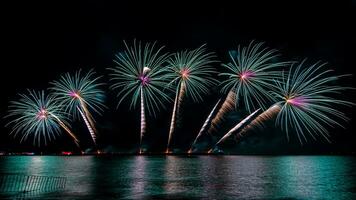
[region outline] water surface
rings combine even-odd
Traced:
[[[20,173],[29,175],[50,176],[60,176],[67,177],[66,189],[58,191],[33,194],[28,198],[75,199],[203,199],[356,199],[356,174],[354,170],[356,166],[356,158],[344,156],[193,156],[189,157],[179,156],[100,156],[3,156],[0,159],[0,173]]]

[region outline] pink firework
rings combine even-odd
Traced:
[[[294,98],[288,97],[286,99],[287,104],[289,104],[293,106],[300,107],[304,107],[306,105],[307,101],[303,96],[300,96],[296,97],[292,97]]]
[[[141,84],[142,86],[146,86],[150,83],[150,79],[147,75],[143,74],[139,76],[139,80],[141,81]]]
[[[255,76],[255,72],[254,72],[250,70],[245,70],[247,71],[244,71],[239,74],[239,78],[242,80],[247,80]]]
[[[180,72],[182,79],[188,79],[190,74],[190,72],[188,68],[182,68],[180,71]]]
[[[48,117],[48,113],[46,109],[45,108],[41,108],[39,112],[38,112],[36,116],[38,118],[36,119],[42,120],[46,119]]]
[[[69,93],[69,97],[70,96],[75,99],[78,98],[80,98],[80,96],[78,92],[79,91],[70,91]]]

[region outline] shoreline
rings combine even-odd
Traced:
[[[212,153],[189,153],[191,154],[185,153],[140,153],[142,154],[136,153],[124,153],[117,152],[113,153],[82,153],[84,154],[76,153],[69,153],[65,154],[57,153],[40,153],[36,154],[36,153],[31,154],[25,153],[9,153],[0,155],[0,157],[21,156],[88,156],[107,157],[134,156],[182,156],[186,157],[203,156],[263,156],[268,157],[289,156],[352,156],[352,157],[356,156],[356,153],[351,153],[347,154],[343,153],[318,154],[234,154]]]

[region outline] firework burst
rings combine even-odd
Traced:
[[[306,134],[310,135],[315,140],[319,135],[329,141],[329,135],[326,127],[328,126],[333,127],[334,125],[343,126],[338,122],[347,120],[344,114],[335,108],[335,107],[340,105],[345,106],[355,105],[353,103],[336,98],[333,96],[338,96],[343,91],[351,88],[339,86],[334,83],[338,80],[346,75],[332,75],[333,71],[324,69],[325,63],[318,62],[309,66],[306,65],[305,60],[296,66],[292,66],[290,72],[282,82],[276,82],[278,87],[272,93],[279,101],[276,103],[280,105],[281,109],[276,118],[276,125],[280,126],[287,134],[288,141],[289,139],[289,129],[293,127],[301,144],[307,140]]]
[[[221,82],[223,93],[227,94],[225,99],[213,116],[210,116],[206,119],[212,121],[206,132],[212,134],[217,128],[226,114],[234,109],[242,99],[247,111],[250,112],[259,108],[265,109],[269,102],[274,102],[273,96],[268,91],[274,87],[275,87],[274,80],[279,80],[281,77],[281,72],[280,68],[286,66],[289,62],[275,62],[275,59],[278,59],[279,55],[275,49],[263,48],[263,43],[254,43],[253,41],[246,47],[241,47],[240,45],[235,53],[231,52],[229,53],[231,62],[226,64],[221,65],[228,71],[226,72],[218,74],[226,80]],[[198,134],[196,141],[203,134]],[[195,144],[195,141],[192,146],[192,148]]]
[[[27,140],[29,136],[33,135],[33,144],[41,145],[42,141],[47,146],[47,140],[50,141],[56,138],[56,137],[60,132],[60,127],[62,127],[66,132],[74,141],[79,148],[78,141],[74,134],[70,131],[69,127],[66,121],[68,116],[62,110],[60,105],[56,104],[53,97],[49,97],[45,95],[44,91],[39,92],[28,90],[28,94],[20,94],[21,98],[17,101],[11,101],[9,108],[9,114],[5,117],[10,118],[14,118],[6,125],[12,127],[12,131],[10,133],[16,137],[21,134],[20,142]]]
[[[111,88],[119,91],[117,95],[119,98],[118,106],[126,99],[131,99],[130,107],[134,107],[140,102],[141,117],[140,140],[140,153],[141,149],[142,139],[146,132],[146,115],[145,110],[147,109],[150,115],[155,115],[157,110],[164,106],[164,102],[170,100],[169,96],[165,93],[164,89],[166,89],[168,83],[165,76],[167,69],[163,66],[168,57],[167,53],[162,53],[163,47],[156,48],[155,42],[152,44],[148,43],[142,46],[140,41],[137,44],[135,40],[133,46],[129,47],[125,41],[124,42],[126,49],[124,52],[117,54],[114,61],[116,65],[115,67],[108,69],[112,72],[110,75],[113,82]]]
[[[228,71],[220,74],[225,80],[221,82],[223,93],[234,92],[236,95],[236,99],[235,103],[238,104],[242,99],[248,113],[259,108],[265,109],[269,102],[274,102],[274,98],[268,91],[275,87],[274,80],[279,80],[281,77],[281,67],[284,67],[291,62],[278,62],[274,61],[280,56],[275,49],[263,48],[263,43],[255,43],[252,41],[248,46],[242,48],[239,46],[237,50],[237,55],[230,53],[231,62],[226,64],[221,65]]]
[[[176,125],[178,117],[181,111],[182,102],[185,96],[190,98],[197,102],[202,100],[202,95],[209,93],[209,88],[217,82],[212,76],[213,73],[216,73],[214,69],[211,64],[216,62],[214,53],[209,53],[206,49],[204,44],[202,46],[194,50],[188,51],[188,50],[176,53],[168,60],[168,66],[169,72],[168,76],[171,80],[170,85],[176,85],[176,95],[172,115],[170,128],[168,140],[167,145],[167,152],[171,151],[170,150],[172,138],[176,129]]]
[[[56,98],[64,108],[65,112],[73,114],[74,117],[83,119],[85,123],[90,134],[94,144],[96,145],[96,136],[95,121],[90,111],[91,110],[99,114],[102,112],[105,106],[103,103],[104,91],[99,88],[103,83],[98,83],[99,77],[95,77],[95,74],[93,70],[91,70],[86,74],[83,75],[80,70],[72,75],[69,73],[64,74],[59,80],[51,82],[53,87],[50,88]]]

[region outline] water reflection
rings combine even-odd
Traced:
[[[168,156],[143,156],[109,157],[81,156],[75,157],[34,156],[30,157],[0,157],[0,173],[23,173],[31,175],[64,176],[68,178],[66,190],[53,194],[44,194],[35,197],[41,199],[141,199],[356,199],[355,169],[356,165],[356,158],[352,157],[314,156],[195,156],[188,157]]]
[[[163,197],[168,198],[174,197],[187,198],[186,194],[189,193],[189,197],[192,198],[194,197],[194,193],[198,191],[198,190],[195,191],[193,187],[199,187],[200,183],[200,177],[196,175],[199,174],[199,162],[191,162],[190,158],[179,157],[171,156],[166,156],[164,164],[164,184],[162,189],[162,193]],[[189,164],[189,168],[185,167]]]
[[[148,168],[146,159],[148,159],[144,156],[138,156],[133,159],[133,161],[129,167],[130,171],[129,172],[129,176],[132,181],[129,183],[131,183],[131,187],[129,187],[128,194],[127,198],[138,198],[143,196],[148,182],[147,172]]]
[[[65,176],[68,178],[67,185],[67,190],[68,194],[74,194],[79,196],[84,195],[88,196],[92,195],[97,184],[94,180],[94,171],[96,167],[95,157],[83,157],[77,156],[79,157],[64,157],[62,158],[64,164],[62,168],[57,168],[57,172],[63,176]]]
[[[197,159],[199,159],[200,167],[199,165],[200,172],[198,176],[201,180],[202,186],[202,190],[200,195],[203,194],[205,198],[219,198],[219,191],[225,191],[229,192],[229,188],[232,184],[231,179],[231,173],[224,173],[227,172],[223,169],[230,163],[225,162],[227,161],[221,158],[223,157],[212,157],[210,158],[206,156],[201,156]],[[233,189],[236,190],[237,188]]]
[[[43,170],[44,165],[43,167],[45,161],[44,161],[43,157],[34,157],[34,158],[30,160],[27,164],[26,171],[27,169],[27,174],[32,174],[36,175],[37,174],[41,174],[41,173],[44,169]]]
[[[275,175],[276,185],[283,185],[283,187],[272,187],[274,190],[271,196],[280,196],[281,198],[285,198],[293,196],[302,199],[306,199],[310,197],[322,197],[330,199],[347,199],[355,193],[349,190],[355,177],[355,173],[347,170],[356,166],[352,160],[338,157],[332,157],[322,156],[314,157],[310,156],[290,157],[292,156],[279,159],[275,166]]]

